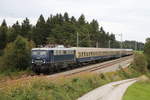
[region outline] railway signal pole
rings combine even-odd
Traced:
[[[77,38],[77,43],[76,44],[78,48],[79,46],[79,35],[77,31],[77,36],[76,40]]]
[[[123,44],[122,33],[120,34],[121,40],[121,50],[123,48]]]
[[[120,49],[124,48],[123,47],[123,38],[121,37],[123,37],[122,33],[120,34],[114,34],[120,36]]]
[[[135,40],[135,52],[137,49],[137,42]]]
[[[121,42],[121,50],[123,47],[122,43],[123,43],[122,37],[122,33],[120,34]],[[120,51],[120,58],[122,54],[122,51]]]
[[[108,45],[109,48],[111,48],[111,40],[109,40]]]
[[[122,37],[123,37],[122,33],[120,34],[115,34],[119,36],[120,36],[120,49],[124,48],[123,47],[123,41]],[[120,50],[120,58],[122,53]]]

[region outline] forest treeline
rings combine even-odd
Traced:
[[[12,26],[8,26],[5,19],[3,21],[0,27],[0,51],[2,52],[4,48],[5,48],[7,44],[12,42],[16,40],[17,36],[21,36],[25,38],[29,41],[31,41],[35,43],[36,45],[37,46],[49,44],[61,44],[66,46],[67,47],[77,46],[77,32],[78,34],[79,41],[78,45],[81,47],[96,47],[109,48],[107,47],[116,48],[120,48],[120,42],[118,41],[116,41],[115,35],[104,30],[102,26],[99,25],[98,21],[94,19],[90,22],[89,22],[86,20],[84,15],[82,14],[78,19],[73,16],[69,16],[67,12],[63,14],[50,15],[46,20],[41,14],[37,21],[35,25],[33,25],[31,24],[29,19],[27,18],[25,18],[20,24],[17,20]],[[140,50],[142,50],[144,45],[145,44],[134,41],[124,41],[123,44],[123,48],[130,48]]]

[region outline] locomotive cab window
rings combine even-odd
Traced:
[[[47,51],[42,51],[38,50],[40,51],[35,50],[37,51],[32,51],[32,55],[37,56],[38,55],[42,56],[46,56],[47,55]]]

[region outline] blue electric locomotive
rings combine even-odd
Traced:
[[[69,64],[75,63],[75,50],[70,48],[33,48],[32,51],[32,70],[36,72],[54,72],[52,71],[60,69],[66,67],[67,67],[68,63]]]

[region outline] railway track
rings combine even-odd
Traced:
[[[81,68],[79,68],[72,70],[64,72],[58,73],[51,75],[47,76],[49,77],[62,76],[64,76],[65,77],[73,75],[82,73],[87,72],[95,72],[101,69],[111,67],[111,66],[122,62],[133,58],[133,56],[126,56],[128,57],[124,57],[117,59],[109,61],[107,61],[105,62],[92,65],[85,66]]]

